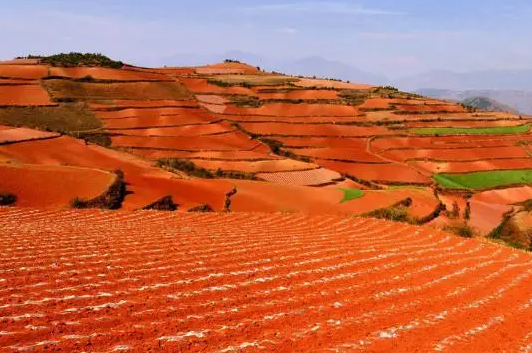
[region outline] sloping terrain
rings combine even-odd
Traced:
[[[0,208],[1,247],[0,262],[0,349],[7,351],[110,351],[225,352],[430,352],[525,352],[530,348],[532,303],[529,289],[532,284],[532,260],[530,255],[478,240],[466,240],[430,229],[375,220],[348,217],[242,213],[197,215],[148,211],[130,213],[87,210],[39,211],[31,209]]]
[[[527,201],[518,196],[494,208],[481,201],[484,192],[522,187],[532,183],[531,119],[508,112],[481,112],[469,107],[399,91],[394,87],[291,76],[266,72],[246,64],[232,61],[200,67],[182,68],[137,68],[99,55],[59,54],[35,61],[14,61],[0,66],[0,91],[5,93],[0,104],[0,122],[8,126],[0,132],[0,162],[83,167],[111,172],[118,169],[125,173],[127,190],[122,207],[131,210],[146,207],[170,195],[185,210],[208,205],[212,210],[346,212],[371,215],[411,222],[445,226],[451,219],[485,236],[503,221],[505,213],[513,203]],[[455,202],[446,202],[451,197],[461,207],[449,217]],[[351,193],[359,193],[359,198],[342,201]]]

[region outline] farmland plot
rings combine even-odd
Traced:
[[[186,214],[145,212],[47,211],[0,208],[1,246],[0,258],[1,348],[7,351],[31,350],[96,351],[181,351],[230,352],[234,351],[377,352],[451,351],[455,352],[526,351],[532,331],[531,307],[532,263],[529,255],[483,242],[462,239],[430,229],[367,219],[347,218],[329,215],[237,214]]]

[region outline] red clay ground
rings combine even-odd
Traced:
[[[405,165],[397,164],[374,164],[350,163],[320,160],[319,165],[338,172],[347,174],[363,180],[388,183],[411,184],[422,184],[427,185],[431,183],[430,179]]]
[[[48,75],[48,67],[40,65],[0,65],[0,77],[5,78],[31,79],[40,79]]]
[[[411,165],[418,169],[426,171],[428,173],[464,173],[478,171],[500,170],[523,169],[532,169],[532,158],[525,158],[523,159],[499,159],[479,161],[469,162],[411,162]]]
[[[61,136],[57,133],[40,131],[26,128],[14,128],[0,125],[0,144],[12,143],[17,142],[33,140],[42,139],[47,139]]]
[[[365,149],[330,148],[304,148],[302,149],[290,149],[290,151],[298,155],[319,159],[343,161],[366,163],[389,163],[377,156],[376,156],[365,151]]]
[[[166,75],[153,73],[105,68],[88,68],[84,67],[74,68],[66,68],[52,67],[50,70],[50,76],[57,76],[78,79],[90,76],[97,80],[126,81],[174,81]]]
[[[328,90],[311,90],[298,89],[285,92],[263,93],[257,92],[257,96],[262,100],[272,99],[291,100],[319,100],[317,99],[331,100],[338,99],[338,91]]]
[[[530,255],[476,240],[465,240],[430,229],[380,221],[327,215],[203,214],[199,215],[144,212],[59,211],[49,212],[16,209],[0,209],[0,226],[3,230],[0,255],[1,347],[5,350],[119,351],[228,352],[238,351],[315,352],[417,352],[440,351],[464,352],[527,351],[532,330],[531,311],[532,262]]]
[[[412,159],[423,159],[439,161],[467,161],[516,158],[527,158],[530,156],[528,151],[524,147],[516,146],[514,147],[494,147],[467,149],[422,149],[400,150],[392,150],[382,154],[384,157],[399,161],[404,161]]]
[[[322,168],[312,170],[302,171],[277,172],[275,173],[261,173],[257,174],[257,178],[271,182],[288,185],[303,186],[319,186],[329,184],[334,182],[334,180],[343,179],[342,175],[334,171],[329,170]]]
[[[213,135],[231,132],[235,130],[235,129],[227,124],[206,124],[202,125],[195,125],[176,127],[156,127],[144,129],[135,128],[124,130],[113,130],[113,133],[131,136],[143,136],[147,137],[152,136],[162,136],[166,137],[179,136],[194,136]]]
[[[319,79],[304,79],[300,79],[293,84],[303,87],[320,87],[342,89],[369,89],[375,87],[375,86],[367,84],[363,84],[349,83],[329,80]]]
[[[221,151],[244,150],[251,150],[257,147],[260,143],[239,132],[232,132],[227,134],[208,136],[185,137],[157,137],[151,138],[127,136],[118,136],[112,137],[113,146],[144,148],[163,149],[190,151]]]
[[[168,107],[164,108],[146,108],[142,109],[138,108],[131,108],[114,111],[100,111],[96,112],[97,116],[101,118],[110,119],[116,119],[137,117],[139,118],[159,116],[174,115],[189,115],[211,117],[211,115],[198,109],[184,108],[175,108]]]
[[[0,86],[0,106],[53,106],[58,104],[51,101],[47,92],[39,85],[17,85],[13,86]]]
[[[285,116],[354,116],[359,115],[359,111],[357,107],[340,105],[322,104],[311,104],[303,103],[299,104],[281,103],[270,103],[257,108],[241,108],[234,106],[228,106],[225,112],[226,114],[245,115],[266,115],[270,116],[274,115]]]
[[[77,197],[85,199],[92,199],[106,192],[116,178],[114,174],[94,169],[59,166],[50,166],[19,164],[0,164],[0,193],[7,192],[16,195],[17,199],[16,205],[22,207],[35,207],[53,209],[69,207],[72,200]]]
[[[241,171],[251,173],[266,173],[292,171],[299,171],[317,169],[319,166],[315,164],[307,163],[295,160],[288,159],[257,161],[219,161],[198,159],[194,159],[191,161],[198,166],[206,169],[213,170],[221,169],[228,171]]]
[[[100,102],[96,103],[90,103],[89,106],[93,110],[100,109],[104,110],[109,109],[114,109],[119,108],[123,109],[130,108],[152,108],[185,107],[189,107],[193,108],[199,106],[195,100],[142,100],[138,101],[132,100],[111,100],[104,103]]]
[[[327,136],[350,137],[360,137],[380,135],[387,135],[391,132],[384,128],[376,126],[374,127],[365,127],[341,125],[329,124],[310,125],[302,124],[268,123],[242,123],[241,125],[243,129],[252,133],[262,135],[306,136],[313,136],[320,137]]]

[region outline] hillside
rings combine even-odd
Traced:
[[[99,55],[70,53],[44,58],[21,59],[0,64],[0,162],[4,168],[15,166],[20,179],[0,182],[0,193],[14,205],[44,208],[69,207],[109,207],[131,210],[150,208],[184,211],[285,212],[336,213],[382,218],[449,229],[461,234],[488,235],[503,221],[503,215],[513,203],[526,201],[522,195],[500,200],[488,207],[481,201],[485,192],[525,186],[532,182],[532,160],[529,145],[532,119],[507,112],[475,112],[450,102],[399,91],[395,88],[272,73],[235,61],[195,67],[138,68]],[[67,167],[95,174],[101,172],[121,176],[114,187],[105,190],[106,183],[92,184],[91,178],[82,178],[76,187],[61,189],[57,173],[67,173]],[[31,191],[44,185],[33,177],[36,166],[49,167],[47,181],[56,196],[32,197]]]
[[[532,119],[509,112],[474,111],[460,104],[400,91],[394,87],[278,74],[233,60],[201,66],[150,68],[134,67],[98,54],[67,54],[0,61],[0,351],[186,352],[433,352],[530,351],[532,263],[529,251],[532,247]]]
[[[489,98],[483,97],[472,97],[470,98],[464,99],[461,103],[468,107],[471,107],[478,110],[483,111],[505,112],[509,112],[515,114],[519,114],[519,112],[508,106]]]

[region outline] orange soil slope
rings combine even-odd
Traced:
[[[127,81],[174,81],[166,75],[160,74],[136,71],[105,68],[88,68],[84,67],[74,68],[64,68],[52,67],[50,70],[50,76],[55,76],[66,77],[76,79],[83,78],[87,76],[90,76],[95,79],[100,80]]]
[[[243,129],[252,133],[262,135],[273,135],[296,136],[337,136],[354,137],[363,136],[386,135],[391,133],[386,129],[378,126],[372,127],[347,126],[343,125],[327,124],[314,125],[296,124],[274,123],[242,123],[241,125]]]
[[[40,79],[44,77],[48,76],[48,67],[39,65],[0,65],[0,77],[7,78],[32,79],[30,80]]]
[[[25,141],[41,139],[47,139],[61,136],[60,134],[51,132],[40,131],[26,128],[14,128],[0,125],[0,144],[11,143]]]
[[[68,207],[74,198],[92,199],[106,192],[109,187],[117,177],[111,173],[93,169],[58,166],[26,165],[12,164],[0,164],[0,192],[6,192],[13,193],[17,198],[16,206],[24,207],[55,208]]]
[[[417,184],[430,184],[431,180],[405,165],[397,164],[374,164],[352,163],[339,162],[324,160],[319,161],[320,166],[343,173],[354,176],[359,179],[378,182],[392,183]]]
[[[13,86],[0,86],[0,106],[54,106],[58,104],[51,101],[47,92],[39,85],[17,85]]]
[[[462,239],[430,229],[380,221],[327,215],[203,214],[199,215],[146,212],[59,211],[50,212],[3,208],[0,212],[0,299],[2,303],[0,348],[7,351],[51,349],[69,352],[87,350],[105,352],[127,350],[134,352],[160,351],[175,352],[228,352],[233,351],[264,352],[417,352],[440,351],[464,352],[527,351],[532,330],[531,313],[532,260],[529,255],[484,242]]]

